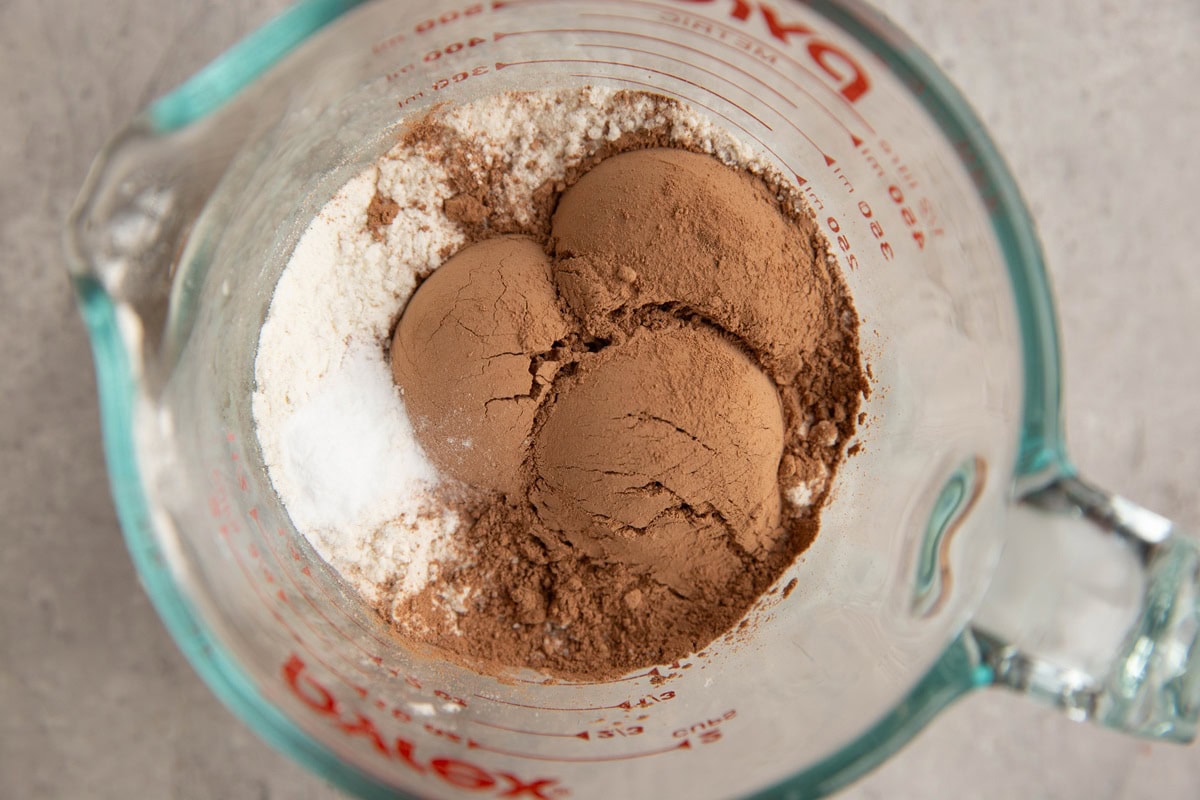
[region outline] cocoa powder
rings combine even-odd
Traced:
[[[803,520],[789,527],[774,550],[765,559],[733,559],[738,568],[720,588],[706,587],[686,599],[652,577],[619,562],[607,562],[559,553],[533,533],[541,527],[527,506],[493,502],[478,506],[458,505],[458,512],[475,515],[465,541],[473,556],[472,563],[444,565],[438,585],[388,607],[388,616],[404,635],[488,674],[502,674],[514,668],[528,667],[561,679],[606,680],[646,666],[670,663],[707,646],[712,640],[733,627],[817,531],[815,520]],[[466,612],[449,620],[442,597],[467,587],[473,589]]]
[[[427,157],[440,161],[446,166],[453,195],[443,203],[443,211],[449,219],[457,222],[469,243],[504,234],[525,234],[544,242],[549,237],[551,217],[563,191],[604,160],[619,154],[636,150],[668,147],[702,152],[702,143],[677,140],[667,126],[643,128],[623,133],[614,139],[600,141],[585,155],[565,166],[563,178],[540,186],[517,211],[505,191],[505,178],[510,168],[508,164],[489,158],[478,145],[438,119],[438,108],[434,109],[406,128],[399,142],[407,147],[417,146]],[[613,114],[650,98],[660,111],[677,108],[679,102],[666,97],[636,92],[616,92],[608,102]]]
[[[525,457],[525,444],[538,409],[538,390],[553,376],[553,372],[531,373],[531,355],[549,351],[571,331],[570,321],[561,313],[551,274],[551,263],[540,245],[527,237],[491,238],[463,250],[433,273],[409,302],[395,332],[391,352],[392,370],[403,390],[408,414],[427,452],[443,472],[469,486],[516,496],[522,489],[520,470]]]
[[[396,328],[391,361],[419,439],[431,458],[460,483],[442,498],[466,520],[464,559],[441,565],[440,579],[418,595],[393,599],[386,612],[401,633],[490,672],[526,666],[559,678],[604,679],[694,653],[732,627],[814,539],[830,484],[858,422],[860,402],[869,390],[858,349],[858,322],[848,291],[823,237],[786,188],[682,149],[646,149],[670,141],[667,131],[644,131],[616,138],[536,194],[522,222],[500,200],[501,170],[480,168],[479,153],[429,121],[419,131],[450,158],[456,193],[444,206],[472,242],[418,289]],[[466,596],[464,608],[450,613],[445,598]]]
[[[376,241],[383,241],[382,231],[394,221],[399,211],[399,205],[394,199],[385,197],[376,192],[369,204],[367,210],[367,220],[366,227]]]

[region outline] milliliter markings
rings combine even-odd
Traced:
[[[834,168],[834,174],[846,188],[849,194],[853,194],[855,190],[853,185],[846,175],[845,175],[840,166]]]
[[[826,208],[815,191],[809,184],[804,187],[805,194],[813,208],[818,211],[822,211]]]

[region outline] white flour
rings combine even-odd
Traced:
[[[363,231],[366,208],[375,190],[375,170],[369,170],[346,185],[311,223],[277,284],[268,319],[260,335],[253,409],[259,441],[271,480],[298,531],[307,537],[318,553],[373,603],[381,598],[381,586],[393,578],[404,593],[419,591],[429,579],[432,563],[451,554],[447,547],[457,520],[425,502],[438,479],[415,439],[381,348],[391,320],[415,285],[414,270]],[[411,247],[407,263],[423,265]],[[433,242],[425,258],[432,258],[441,242]]]
[[[416,285],[416,276],[434,269],[466,240],[457,225],[442,214],[442,202],[452,195],[444,165],[425,157],[419,145],[399,146],[342,188],[312,221],[279,279],[259,341],[252,409],[269,478],[296,527],[322,557],[371,602],[416,594],[436,577],[436,563],[461,556],[456,549],[457,517],[431,500],[440,479],[415,439],[383,350],[393,322]],[[704,117],[686,108],[665,108],[647,97],[614,108],[611,90],[587,90],[492,96],[447,112],[439,120],[477,143],[488,165],[505,166],[504,193],[518,222],[528,221],[532,192],[547,181],[562,179],[567,168],[624,133],[650,128],[667,130],[671,138],[757,172],[769,168],[761,158]],[[376,192],[397,202],[399,211],[378,242],[367,228],[367,208]]]

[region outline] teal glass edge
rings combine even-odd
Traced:
[[[186,126],[212,113],[276,63],[282,57],[331,21],[365,0],[301,0],[223,53],[173,91],[152,103],[148,111],[151,128],[158,133],[168,133]]]
[[[853,742],[826,759],[770,788],[751,796],[753,800],[814,800],[831,794],[878,766],[897,751],[952,702],[970,691],[990,684],[994,678],[991,669],[980,664],[977,651],[969,636],[964,635],[957,638],[900,704]]]
[[[951,141],[964,145],[959,152],[993,211],[993,223],[1006,258],[1018,308],[1026,376],[1023,424],[1016,476],[1071,471],[1061,441],[1058,338],[1053,307],[1041,254],[1029,214],[996,149],[964,99],[928,58],[885,19],[855,0],[807,3],[862,41],[908,84]],[[342,788],[366,798],[404,797],[348,764],[298,728],[265,699],[204,628],[158,551],[136,462],[132,436],[133,378],[117,328],[113,303],[96,281],[77,279],[76,294],[90,334],[97,371],[105,448],[113,494],[129,551],[149,596],[188,660],[222,702],[270,744]],[[949,703],[992,680],[991,670],[981,664],[968,631],[954,641],[904,701],[859,738],[829,758],[755,797],[815,798],[837,790],[878,765],[910,739]],[[362,0],[302,0],[223,54],[148,110],[155,132],[166,133],[184,127],[215,111],[297,45]]]
[[[333,752],[298,728],[258,691],[254,683],[213,638],[176,582],[160,552],[139,473],[132,433],[134,380],[116,323],[116,313],[111,299],[95,280],[80,277],[74,281],[77,300],[88,331],[96,364],[102,428],[110,484],[127,547],[143,585],[161,619],[193,668],[226,707],[273,747],[343,789],[370,800],[407,797],[339,759]],[[176,89],[154,102],[147,111],[151,127],[157,134],[166,134],[191,124],[216,111],[298,45],[344,13],[365,0],[301,0],[214,59]]]
[[[1073,472],[1064,447],[1061,417],[1061,368],[1057,319],[1036,226],[999,151],[966,99],[922,50],[884,16],[860,0],[800,0],[855,36],[900,78],[942,130],[958,154],[990,212],[994,231],[1004,254],[1016,306],[1022,342],[1024,385],[1021,437],[1014,477],[1018,479],[1050,474],[1059,475]]]
[[[1061,419],[1061,365],[1056,315],[1044,261],[1033,220],[1001,155],[964,97],[922,50],[880,13],[859,0],[800,0],[858,39],[905,83],[954,146],[990,211],[993,228],[1003,252],[1013,292],[1021,335],[1024,376],[1022,423],[1014,481],[1069,474],[1074,471],[1065,451]],[[973,690],[994,682],[993,670],[983,663],[969,628],[954,639],[931,669],[900,703],[863,734],[830,757],[758,794],[756,800],[824,797],[864,775],[902,747],[949,704]]]
[[[95,363],[104,449],[111,489],[125,542],[142,584],[166,628],[196,672],[225,706],[272,746],[346,790],[369,800],[408,797],[346,764],[325,747],[299,729],[260,693],[254,684],[205,628],[188,598],[183,594],[158,545],[136,458],[133,433],[135,382],[127,353],[118,328],[116,310],[110,297],[94,278],[73,278],[77,302],[88,332]]]

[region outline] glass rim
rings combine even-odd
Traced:
[[[269,702],[246,672],[225,651],[174,576],[161,550],[140,475],[133,433],[138,381],[119,329],[117,305],[96,277],[78,263],[71,265],[76,299],[89,334],[96,369],[102,432],[111,488],[128,551],[149,597],[178,647],[213,693],[254,732],[277,749],[338,787],[365,798],[408,797],[340,758]],[[1021,334],[1025,392],[1015,481],[1071,471],[1063,445],[1060,417],[1061,385],[1057,323],[1042,253],[1029,212],[1001,156],[970,106],[939,68],[901,30],[861,0],[808,0],[807,5],[855,38],[900,78],[951,142],[991,210],[991,222],[1008,268]],[[911,738],[944,707],[969,691],[992,683],[991,671],[981,664],[968,634],[957,637],[917,685],[873,726],[829,757],[759,792],[755,797],[818,796],[837,790],[872,769]],[[153,132],[164,135],[207,117],[318,30],[366,0],[302,0],[242,40],[143,112]],[[74,259],[81,255],[69,244],[67,249]]]

